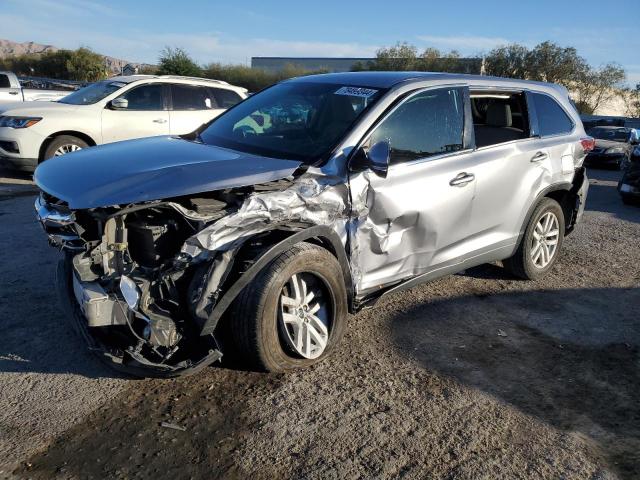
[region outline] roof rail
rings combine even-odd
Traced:
[[[221,84],[228,85],[230,84],[228,82],[219,80],[200,77],[183,76],[173,75],[161,75],[157,78],[170,79],[203,81]]]

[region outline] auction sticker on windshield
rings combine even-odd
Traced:
[[[343,86],[334,93],[337,95],[342,95],[360,97],[364,98],[368,98],[376,94],[378,90],[366,88],[359,87]]]

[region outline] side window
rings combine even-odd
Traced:
[[[464,99],[461,89],[457,88],[430,90],[415,95],[406,100],[373,131],[370,141],[370,146],[382,140],[389,140],[391,148],[391,163],[399,163],[462,150],[463,146],[464,114]]]
[[[528,112],[526,108],[525,95],[521,92],[508,92],[479,90],[470,92],[471,104],[476,145],[478,148],[487,146],[495,145],[529,137]]]
[[[118,98],[128,99],[128,105],[127,110],[152,111],[159,111],[164,110],[163,93],[163,85],[158,83],[140,86],[128,91]]]
[[[215,102],[208,88],[204,86],[182,85],[173,84],[171,87],[173,103],[173,110],[206,110],[216,108]]]
[[[563,109],[558,104],[554,99],[546,95],[533,93],[532,95],[538,120],[539,132],[542,137],[547,136],[568,133],[572,131],[574,125],[573,122]]]
[[[8,76],[4,74],[0,74],[0,88],[9,88],[11,87],[10,82]]]
[[[217,104],[219,108],[223,108],[227,109],[239,103],[243,99],[235,92],[230,90],[218,88],[211,88]]]

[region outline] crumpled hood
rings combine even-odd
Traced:
[[[33,178],[40,189],[66,202],[73,209],[84,209],[142,202],[275,181],[289,176],[303,164],[299,161],[283,160],[242,153],[219,147],[193,142],[177,137],[162,136],[116,143],[86,149],[45,161],[36,170]]]

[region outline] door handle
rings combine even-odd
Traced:
[[[163,124],[167,122],[167,120],[165,119],[159,118],[161,119],[154,119],[153,122],[156,123]]]
[[[19,93],[16,91],[12,91],[8,92],[10,95],[16,95]]]
[[[547,159],[548,158],[548,154],[544,152],[540,151],[539,151],[531,158],[531,162],[539,162]]]
[[[448,183],[452,186],[464,186],[469,183],[473,181],[475,177],[473,174],[465,172],[461,172]]]

